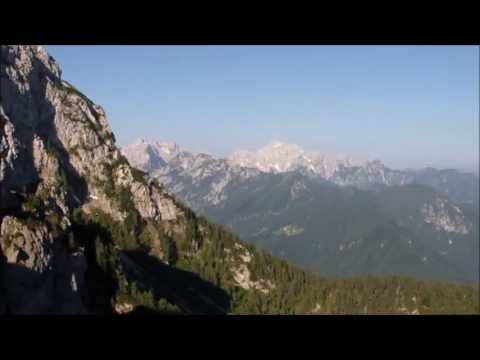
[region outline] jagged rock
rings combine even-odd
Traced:
[[[120,303],[115,305],[115,309],[116,313],[121,314],[127,314],[133,311],[133,305],[128,303]]]
[[[50,267],[53,253],[53,238],[45,225],[35,225],[30,229],[27,224],[22,223],[19,219],[9,216],[4,217],[0,226],[0,234],[3,242],[0,245],[8,263],[15,264],[20,264],[29,269],[37,272],[42,273]]]
[[[85,287],[84,275],[86,270],[86,262],[82,253],[69,254],[61,243],[56,242],[53,235],[45,224],[37,223],[26,224],[14,217],[6,216],[2,221],[0,230],[1,242],[0,241],[1,251],[5,257],[5,262],[2,266],[2,283],[6,288],[7,310],[13,313],[82,313],[86,311],[79,291]]]

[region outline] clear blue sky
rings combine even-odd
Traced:
[[[478,163],[479,71],[479,48],[470,46],[190,46],[47,46],[47,51],[60,62],[64,77],[106,110],[120,147],[140,137],[155,140],[174,140],[186,149],[225,155],[236,149],[254,149],[274,140],[296,143],[308,149],[343,153],[381,159],[388,165],[395,167],[420,167],[425,166],[471,168]]]

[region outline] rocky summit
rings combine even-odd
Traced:
[[[406,314],[429,313],[478,313],[478,295],[473,287],[421,282],[399,277],[351,280],[340,282],[327,280],[301,270],[243,243],[232,233],[199,217],[167,192],[160,183],[141,170],[133,168],[117,147],[104,110],[63,78],[59,65],[41,46],[1,45],[0,50],[0,314],[170,313],[195,314],[262,314],[393,313]],[[145,171],[162,163],[156,156],[163,155],[162,161],[187,163],[201,175],[209,176],[200,165],[211,160],[205,155],[190,157],[173,145],[152,147],[139,143],[146,150],[137,158]],[[213,162],[209,171],[220,170],[224,162]],[[425,214],[430,221],[436,221],[431,209],[426,207]],[[297,234],[298,228],[284,228],[286,234]],[[375,301],[369,297],[374,288],[380,293]],[[355,301],[351,301],[351,287],[355,287]],[[439,226],[454,226],[448,223]]]

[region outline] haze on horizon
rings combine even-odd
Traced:
[[[123,146],[140,138],[163,141],[175,141],[184,149],[225,157],[236,150],[255,150],[274,141],[299,144],[303,149],[344,154],[359,158],[380,159],[388,166],[396,168],[417,168],[429,166],[478,172],[479,132],[479,48],[475,46],[47,46],[47,50],[61,65],[64,78],[104,108],[119,145]]]

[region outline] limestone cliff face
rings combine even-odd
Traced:
[[[4,286],[7,311],[18,313],[85,312],[85,285],[83,281],[88,266],[81,249],[75,252],[69,251],[63,239],[70,232],[74,210],[87,214],[99,210],[118,221],[124,221],[133,210],[144,221],[163,222],[170,231],[182,232],[184,212],[157,184],[152,182],[143,174],[132,169],[115,146],[115,139],[107,122],[105,112],[63,79],[60,68],[41,46],[1,46],[0,50],[0,237],[1,274]],[[114,197],[125,192],[129,207]]]

